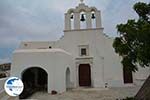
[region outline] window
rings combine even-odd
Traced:
[[[86,48],[81,48],[81,56],[83,56],[87,55],[87,51]]]
[[[29,45],[28,44],[24,44],[25,47]]]
[[[79,45],[79,56],[89,56],[89,45]]]
[[[49,50],[50,49],[53,47],[49,46]]]

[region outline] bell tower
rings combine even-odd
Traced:
[[[76,8],[72,8],[67,11],[67,13],[65,13],[65,29],[63,30],[68,31],[75,30],[90,29],[98,29],[102,28],[101,15],[101,14],[100,10],[96,10],[98,9],[94,7],[90,7],[86,5],[85,5],[83,0],[79,0],[81,1],[77,7]]]

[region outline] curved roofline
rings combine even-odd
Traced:
[[[68,15],[69,14],[77,12],[80,13],[82,11],[88,12],[92,11],[96,12],[99,11],[97,8],[92,6],[93,7],[89,7],[87,4],[86,6],[83,2],[83,4],[80,4],[74,8],[71,8],[67,10]]]

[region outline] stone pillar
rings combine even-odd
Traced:
[[[96,16],[96,28],[102,28],[101,19],[101,13],[102,12],[99,11],[95,12]]]
[[[71,30],[71,22],[70,17],[71,15],[67,13],[65,15],[65,30]]]
[[[80,13],[75,12],[74,15],[74,29],[80,29]]]
[[[92,27],[92,23],[91,16],[91,12],[87,12],[86,15],[86,23],[87,29],[93,28]]]

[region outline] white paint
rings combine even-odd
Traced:
[[[58,49],[39,49],[33,50],[29,49],[27,50],[16,50],[13,56],[13,60],[11,74],[12,76],[16,76],[21,78],[22,73],[27,69],[30,68],[35,67],[39,67],[43,69],[47,72],[48,76],[48,91],[50,94],[52,90],[58,91],[60,93],[66,91],[65,74],[68,67],[71,71],[73,68],[71,67],[75,66],[73,64],[73,60],[72,56],[65,52],[65,51]],[[73,75],[70,75],[71,79],[71,82],[74,83],[73,81],[74,81]],[[19,58],[21,59],[18,59]]]

